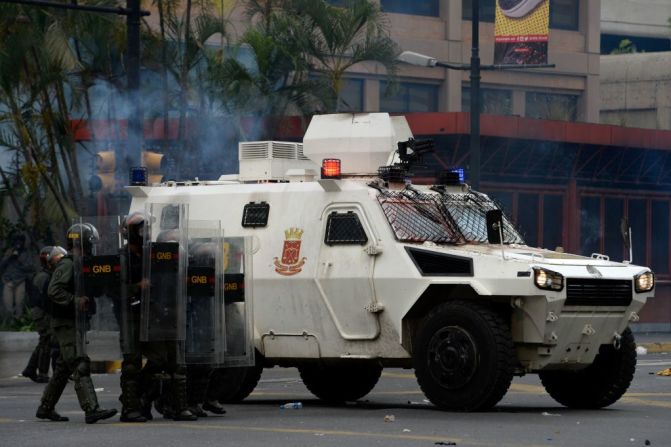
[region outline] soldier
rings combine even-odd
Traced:
[[[28,298],[28,305],[30,309],[32,319],[39,336],[39,340],[31,355],[28,364],[21,374],[38,383],[47,383],[49,379],[48,374],[50,364],[51,348],[50,319],[47,307],[48,301],[47,290],[51,274],[48,263],[48,258],[53,248],[52,246],[45,246],[40,250],[39,259],[41,267],[41,271],[34,276],[32,292]]]
[[[25,249],[25,237],[22,233],[13,238],[12,246],[6,252],[0,263],[0,272],[2,272],[2,280],[4,284],[3,293],[3,300],[4,306],[11,316],[18,318],[22,316],[24,312],[24,301],[26,293],[26,281],[34,274],[34,267],[30,256]]]
[[[55,407],[69,379],[72,374],[75,382],[75,389],[80,406],[85,413],[85,422],[89,424],[115,416],[117,409],[108,410],[100,408],[90,374],[90,359],[77,348],[76,305],[82,311],[87,312],[93,305],[87,296],[75,296],[75,267],[71,256],[60,253],[54,253],[52,261],[56,262],[54,271],[48,287],[48,294],[52,307],[52,318],[51,325],[52,331],[60,346],[60,355],[57,361],[56,368],[42,395],[41,404],[36,413],[37,418],[55,421],[65,421],[69,419],[60,415],[55,411]],[[91,253],[94,244],[98,238],[97,230],[91,224],[79,223],[70,227],[67,232],[67,247],[71,253],[79,255]]]
[[[214,332],[215,318],[221,318],[215,311],[213,304],[216,297],[215,291],[216,259],[218,247],[216,242],[195,239],[191,241],[189,248],[188,278],[207,278],[207,281],[187,281],[187,351],[186,355],[187,367],[187,385],[189,410],[198,417],[204,417],[208,415],[204,410],[220,415],[227,413],[217,401],[206,400],[208,386],[216,360],[211,356],[215,351],[214,340],[216,336]]]
[[[158,336],[142,344],[147,361],[143,371],[149,374],[164,378],[161,395],[155,406],[163,414],[164,418],[170,418],[177,421],[193,421],[198,419],[188,408],[187,397],[186,368],[180,357],[180,352],[183,348],[182,342],[168,336]],[[148,326],[165,327],[173,327],[176,322],[173,314],[177,309],[166,308],[176,304],[167,298],[175,293],[175,272],[171,272],[162,277],[157,274],[152,277],[149,294],[152,298],[162,296],[168,301],[162,302],[160,298],[153,302],[146,303],[147,317],[150,321]],[[159,234],[156,239],[157,244],[171,245],[179,241],[179,237],[174,230],[166,230]],[[176,257],[171,257],[170,261],[156,259],[151,261],[163,263],[176,262]]]
[[[122,338],[127,337],[121,340],[123,356],[120,381],[121,393],[119,399],[122,403],[121,422],[145,423],[152,416],[150,407],[144,411],[140,397],[140,389],[147,390],[150,383],[145,377],[149,371],[142,372],[142,355],[139,337],[140,325],[140,305],[141,293],[144,283],[142,276],[142,260],[143,240],[145,217],[144,213],[136,212],[127,216],[122,223],[121,233],[126,241],[126,245],[122,251],[122,256],[125,256],[127,287],[126,302],[118,303],[121,315],[120,320]]]

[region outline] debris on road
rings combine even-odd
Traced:
[[[280,405],[280,409],[301,409],[303,406],[301,402],[290,402],[282,405]]]
[[[434,443],[436,445],[452,446],[456,446],[457,445],[456,442],[448,441],[439,441]]]
[[[644,346],[639,345],[636,349],[636,353],[639,355],[646,355],[648,351]]]
[[[668,368],[657,372],[656,374],[662,376],[671,376],[671,368]]]
[[[556,414],[547,412],[541,412],[542,416],[561,416],[560,414]]]
[[[384,418],[384,422],[394,422],[395,420],[395,416],[393,415],[385,415]]]

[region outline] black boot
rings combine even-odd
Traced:
[[[186,377],[172,377],[170,389],[171,388],[173,411],[172,418],[176,421],[194,421],[199,418],[188,409],[187,394],[187,388]]]
[[[122,404],[122,408],[120,420],[123,422],[142,423],[147,421],[147,417],[143,416],[141,403],[138,394],[138,382],[132,379],[125,378],[122,369],[121,388],[122,393],[119,399]],[[126,374],[127,376],[131,374]]]
[[[108,410],[100,408],[96,408],[94,411],[86,412],[85,417],[85,422],[88,424],[92,424],[98,422],[96,421],[107,419],[112,417],[117,414],[117,409],[110,409]]]
[[[45,419],[57,422],[69,421],[69,418],[60,415],[52,408],[48,408],[43,405],[40,405],[36,413],[36,417],[40,419]]]
[[[85,412],[85,422],[88,424],[96,423],[97,421],[107,419],[117,414],[117,409],[111,409],[107,410],[99,407],[96,393],[91,379],[89,375],[81,376],[75,373],[75,389],[79,402],[80,406]]]
[[[205,410],[215,414],[222,415],[226,413],[226,411],[222,405],[217,401],[215,400],[211,400],[213,401],[206,401],[202,406],[203,410]]]
[[[39,356],[39,344],[33,351],[29,359],[29,361],[26,367],[21,374],[24,377],[30,378],[32,381],[37,382],[38,377],[37,372]]]
[[[60,398],[67,383],[68,377],[68,372],[59,358],[57,366],[51,379],[45,387],[41,400],[41,404],[37,410],[36,417],[43,419],[48,419],[54,421],[67,421],[68,417],[63,417],[56,413],[54,409],[56,404]]]

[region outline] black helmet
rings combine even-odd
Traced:
[[[48,266],[48,262],[49,256],[53,248],[53,246],[46,246],[41,249],[39,253],[39,257],[40,263],[43,268],[45,268]]]
[[[147,220],[146,215],[142,212],[133,212],[124,218],[123,222],[121,226],[121,232],[123,237],[132,242],[142,241],[144,235],[143,230],[144,225]]]
[[[76,223],[67,230],[66,237],[67,241],[66,245],[68,250],[72,250],[76,243],[79,243],[84,250],[89,250],[93,245],[99,241],[99,235],[97,230],[91,223]]]
[[[50,252],[47,257],[47,261],[48,265],[51,265],[58,260],[56,258],[60,259],[60,257],[67,255],[67,251],[62,247],[58,246],[53,246]]]

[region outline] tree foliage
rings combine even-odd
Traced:
[[[152,0],[159,22],[142,22],[142,95],[145,119],[162,118],[167,131],[168,118],[179,117],[175,159],[179,162],[209,143],[202,137],[225,122],[231,129],[231,138],[274,138],[282,116],[340,110],[344,104],[341,96],[346,74],[356,64],[368,64],[375,76],[381,69],[392,79],[396,71],[397,47],[388,35],[388,25],[377,3],[371,0],[344,0],[336,6],[324,0],[240,0],[250,24],[234,42],[230,37],[224,10],[217,11],[212,0]],[[75,216],[84,213],[89,196],[85,186],[97,142],[82,148],[74,139],[73,119],[89,120],[104,117],[117,123],[126,104],[126,23],[122,16],[47,9],[34,6],[0,3],[0,150],[4,154],[0,164],[0,198],[5,210],[11,209],[13,224],[0,226],[0,233],[22,229],[31,231],[31,240],[53,243],[52,231],[62,232]],[[252,118],[265,124],[254,131],[246,130],[241,121]],[[125,6],[122,0],[95,0],[99,6]]]

